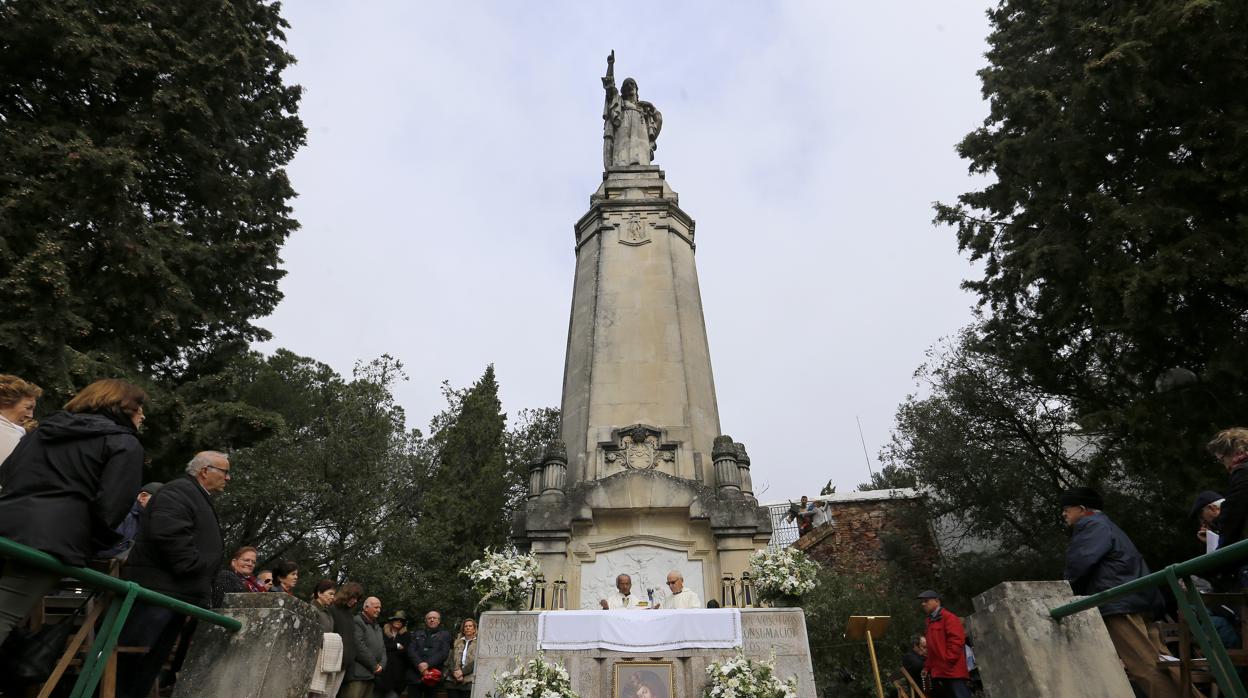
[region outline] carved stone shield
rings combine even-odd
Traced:
[[[649,227],[639,213],[633,213],[619,226],[619,241],[623,244],[633,246],[638,246],[651,242]]]

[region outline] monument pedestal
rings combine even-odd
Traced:
[[[706,667],[710,662],[735,656],[736,649],[682,649],[658,653],[633,653],[592,649],[547,651],[543,654],[547,660],[563,664],[570,674],[573,690],[582,698],[631,698],[612,685],[617,665],[646,662],[671,663],[673,692],[670,698],[699,698],[706,681]],[[756,660],[769,660],[774,651],[776,672],[780,679],[797,676],[800,698],[814,698],[816,694],[804,614],[801,608],[785,609],[741,609],[743,649],[746,656]],[[481,617],[472,698],[483,698],[494,689],[494,676],[536,656],[538,652],[538,612],[485,612]],[[606,613],[647,613],[643,611],[602,611]]]

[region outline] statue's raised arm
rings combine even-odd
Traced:
[[[657,138],[662,124],[662,115],[652,104],[639,100],[637,82],[632,78],[626,78],[617,90],[614,77],[614,50],[608,56],[607,74],[602,78],[605,95],[603,118],[604,122],[604,167],[608,169],[625,166],[651,166]]]
[[[602,79],[602,83],[607,95],[608,100],[612,99],[617,92],[614,76],[614,51],[612,50],[608,56],[607,61],[607,69],[606,74]]]

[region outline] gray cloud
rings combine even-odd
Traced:
[[[307,88],[302,110],[310,141],[290,168],[302,228],[284,248],[286,299],[264,324],[276,337],[266,348],[285,346],[349,372],[355,361],[388,352],[404,360],[412,379],[397,391],[414,427],[443,407],[437,387],[443,378],[464,386],[495,362],[507,410],[559,404],[573,268],[572,228],[601,179],[601,76],[609,49],[617,51],[617,75],[636,77],[642,95],[665,113],[656,159],[699,227],[698,265],[724,431],[748,445],[764,500],[812,494],[829,478],[846,490],[867,477],[854,417],[860,415],[872,460],[888,436],[894,409],[913,387],[912,374],[930,343],[968,322],[972,300],[957,284],[975,271],[957,253],[952,231],[931,226],[931,201],[951,199],[974,184],[952,146],[987,114],[974,72],[984,64],[985,2],[861,4],[820,2],[564,3],[300,2],[287,3],[289,49],[300,61],[287,78]]]

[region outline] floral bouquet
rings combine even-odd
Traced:
[[[797,678],[793,677],[783,681],[775,675],[774,655],[771,661],[756,661],[746,658],[740,651],[736,657],[720,662],[711,662],[707,667],[708,682],[703,692],[703,698],[796,698],[798,694]]]
[[[797,598],[813,590],[817,584],[818,565],[801,551],[792,547],[774,550],[766,549],[757,551],[750,556],[750,574],[760,598],[768,600]]]
[[[482,558],[474,561],[460,572],[471,579],[474,591],[482,598],[477,606],[491,605],[506,608],[519,609],[527,602],[541,570],[536,558],[533,554],[523,555],[513,552],[505,553],[493,552],[487,547]]]
[[[488,694],[492,698],[578,698],[571,688],[569,675],[564,666],[546,661],[540,652],[537,657],[519,665],[516,669],[495,676],[495,686],[492,692]]]

